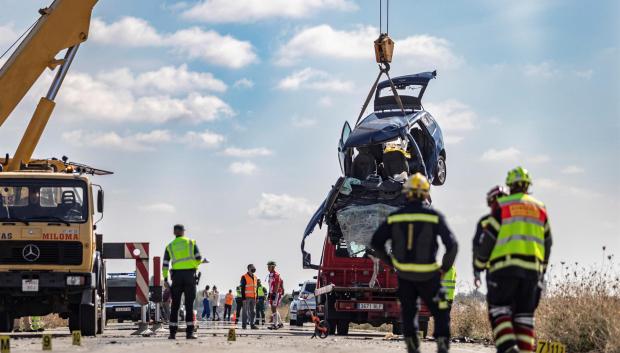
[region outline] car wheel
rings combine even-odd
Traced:
[[[447,175],[447,171],[446,160],[444,156],[440,155],[438,158],[435,170],[433,181],[433,185],[442,185],[445,183]]]

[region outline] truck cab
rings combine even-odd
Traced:
[[[13,319],[25,316],[43,316],[54,312],[69,320],[70,331],[81,330],[83,335],[92,336],[103,331],[105,320],[105,266],[101,256],[102,236],[95,233],[98,212],[103,212],[103,191],[99,188],[97,200],[93,197],[95,187],[83,173],[76,172],[72,167],[62,172],[47,170],[22,170],[15,172],[0,172],[0,331],[7,332],[13,331]]]

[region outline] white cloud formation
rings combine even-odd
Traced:
[[[309,128],[317,125],[318,124],[318,120],[317,119],[309,118],[304,118],[296,116],[292,116],[291,123],[293,127],[300,128]]]
[[[314,90],[340,92],[344,92],[351,91],[354,87],[353,82],[330,78],[330,75],[326,72],[308,67],[295,72],[279,81],[277,88],[284,90],[313,89]]]
[[[281,46],[277,54],[277,63],[283,65],[290,65],[304,58],[313,57],[349,60],[356,59],[372,59],[374,54],[369,44],[377,38],[379,33],[378,28],[371,26],[360,26],[350,31],[333,29],[330,25],[323,24],[317,26],[306,28],[296,33],[288,42]],[[450,48],[450,43],[445,39],[427,35],[416,35],[395,40],[396,44],[394,53],[394,57],[397,61],[411,66],[429,69],[434,68],[446,69],[456,67],[462,62],[462,58],[456,56]]]
[[[551,78],[560,75],[560,71],[557,66],[547,61],[535,64],[530,64],[523,66],[523,73],[527,76],[531,77],[544,78]]]
[[[306,199],[291,196],[287,194],[282,194],[262,193],[257,206],[249,210],[249,215],[254,218],[269,220],[277,220],[290,219],[299,216],[305,216],[314,212],[313,208]]]
[[[190,131],[185,134],[183,138],[184,143],[191,147],[202,148],[215,148],[220,146],[226,139],[223,135],[218,134],[208,130],[201,131],[203,132]]]
[[[262,147],[245,149],[241,148],[233,147],[227,147],[223,152],[224,155],[235,157],[249,158],[261,156],[268,156],[272,155],[272,151],[266,148]]]
[[[254,87],[254,82],[251,80],[246,78],[242,78],[234,82],[233,87],[238,88],[243,88],[248,89]]]
[[[221,89],[221,81],[213,79],[210,74],[191,72],[182,66],[180,68],[166,67],[156,71],[136,75],[125,69],[117,70],[110,73],[101,73],[95,76],[85,73],[74,72],[66,78],[62,92],[58,98],[60,115],[70,120],[90,119],[117,122],[143,122],[162,123],[174,120],[182,120],[195,123],[212,121],[222,117],[234,115],[232,108],[218,97],[200,93],[200,88]],[[157,73],[168,72],[165,74],[179,73],[180,77],[177,83],[170,83],[179,89],[175,92],[171,92],[170,87],[154,85],[152,82]],[[177,97],[171,95],[191,90],[192,83],[198,91],[193,91],[185,96]]]
[[[575,165],[569,165],[561,170],[561,173],[571,175],[577,174],[581,174],[585,172],[585,171],[582,167]]]
[[[258,167],[253,163],[249,161],[246,161],[242,162],[234,162],[229,165],[229,169],[231,173],[235,174],[246,175],[252,175],[257,171]]]
[[[176,208],[172,205],[168,203],[163,202],[159,202],[157,203],[150,204],[144,205],[139,207],[140,210],[145,212],[162,213],[174,213],[176,212]]]
[[[481,160],[486,161],[494,162],[495,161],[514,161],[521,155],[521,151],[514,147],[510,147],[505,149],[491,149],[483,153]]]
[[[107,132],[88,132],[81,130],[65,131],[61,136],[62,140],[75,147],[100,148],[113,150],[134,151],[150,151],[154,150],[153,144],[170,142],[172,138],[171,132],[164,130],[155,130],[148,132],[123,135],[113,131]]]
[[[329,107],[333,106],[333,100],[328,96],[324,96],[320,98],[318,102],[319,106],[324,107]]]
[[[219,23],[226,23],[239,22],[243,23],[252,22],[274,18],[302,18],[307,17],[321,10],[328,10],[349,11],[357,9],[357,5],[352,0],[237,0],[233,1],[225,0],[205,0],[196,3],[182,13],[182,17],[192,20],[204,22]]]
[[[124,17],[118,21],[109,24],[98,18],[92,19],[90,34],[92,41],[101,44],[134,47],[161,47],[168,48],[178,54],[194,59],[199,59],[211,64],[237,69],[248,65],[258,60],[251,42],[239,40],[229,35],[222,35],[215,31],[211,30],[206,31],[198,27],[192,27],[179,30],[173,33],[160,33],[149,23],[145,20],[133,17]]]
[[[467,105],[457,100],[452,99],[435,103],[432,102],[425,103],[425,109],[430,112],[437,121],[443,131],[466,131],[473,130],[477,121],[477,114]]]
[[[533,183],[533,187],[539,189],[543,190],[556,191],[561,191],[565,193],[568,193],[574,196],[586,199],[590,199],[597,198],[602,196],[601,194],[591,189],[587,189],[566,184],[565,184],[554,179],[544,178],[537,178]]]

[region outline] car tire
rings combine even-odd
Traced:
[[[435,185],[439,186],[444,184],[446,180],[447,174],[447,169],[446,160],[445,156],[441,155],[437,158],[437,162],[434,173],[433,178],[432,184]]]
[[[14,321],[10,314],[6,311],[2,311],[1,313],[0,311],[0,332],[12,332],[14,328],[14,324],[13,326]]]
[[[340,320],[337,324],[337,335],[344,336],[348,335],[349,329],[349,322],[344,320]]]

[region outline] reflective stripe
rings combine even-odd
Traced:
[[[495,263],[490,266],[490,273],[510,266],[515,266],[523,268],[527,270],[531,270],[535,271],[542,272],[543,266],[539,261],[533,262],[529,261],[518,258],[512,258],[508,256],[503,260]]]
[[[531,241],[540,244],[544,245],[544,240],[542,240],[536,236],[519,234],[515,234],[498,240],[497,239],[496,246],[498,246],[506,244],[511,241]]]
[[[487,224],[491,226],[491,227],[497,231],[499,231],[501,226],[500,225],[498,221],[493,217],[490,217],[486,219]],[[484,223],[483,226],[485,226]]]
[[[474,267],[477,269],[482,270],[486,268],[487,267],[487,263],[481,261],[476,258],[475,260],[474,258]]]
[[[404,222],[422,222],[435,223],[439,223],[439,217],[436,215],[420,213],[414,213],[410,214],[397,214],[389,216],[387,220],[388,224]]]
[[[497,347],[498,347],[505,342],[511,340],[516,340],[516,337],[513,333],[504,335],[495,341],[496,348]]]
[[[517,216],[513,217],[509,217],[502,220],[502,224],[506,225],[518,222],[522,222],[529,223],[539,226],[543,226],[546,224],[543,221],[529,217],[524,217]],[[497,229],[499,230],[499,226]]]
[[[498,333],[504,329],[508,328],[512,328],[512,322],[510,321],[506,321],[501,323],[493,329],[493,335],[497,337]]]
[[[401,271],[408,272],[432,272],[437,270],[441,267],[437,263],[425,264],[403,263],[398,262],[393,256],[392,258],[392,262],[395,268]]]
[[[516,334],[517,340],[528,343],[528,344],[533,345],[535,340],[534,341],[534,337],[528,335],[520,334]]]
[[[169,327],[176,327],[179,325],[177,324],[179,323],[170,321],[169,323]]]

